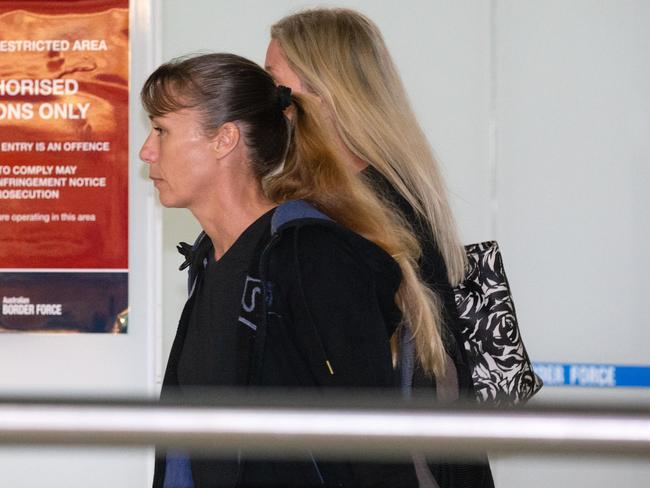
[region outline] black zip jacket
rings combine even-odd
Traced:
[[[259,300],[256,331],[250,370],[249,385],[257,387],[338,388],[397,388],[400,382],[392,366],[390,338],[401,320],[401,314],[395,303],[395,295],[401,280],[400,267],[386,252],[371,242],[332,221],[305,202],[293,200],[277,208],[272,220],[272,239],[263,251],[258,272],[263,288],[264,300]],[[304,461],[288,462],[252,461],[244,459],[239,464],[238,487],[263,486],[418,487],[417,478],[412,463],[402,464]],[[166,370],[161,397],[178,385],[176,367],[194,298],[191,293],[181,318]],[[209,479],[209,463],[193,461],[192,470],[196,488],[213,487],[209,482],[197,481]],[[154,487],[162,487],[165,468],[164,455],[157,458]],[[203,269],[201,263],[193,262],[190,267],[189,290]],[[193,248],[199,247],[204,238],[200,238]]]

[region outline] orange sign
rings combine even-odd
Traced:
[[[33,303],[28,290],[16,289],[16,282],[30,283],[43,293],[43,286],[32,280],[17,280],[15,273],[66,273],[72,281],[74,273],[116,273],[128,281],[128,134],[129,22],[128,0],[10,1],[0,0],[0,299],[19,305],[21,296]],[[2,313],[0,317],[0,327],[13,329],[18,318]],[[69,327],[75,330],[86,330],[84,319],[74,316]],[[118,313],[127,300],[123,297],[111,309],[111,313]],[[31,307],[6,306],[5,310],[31,310]],[[31,320],[34,329],[48,321]],[[65,279],[56,278],[57,287],[64,286]],[[64,305],[48,297],[47,304]],[[120,285],[118,294],[126,294],[126,287]],[[93,281],[83,277],[84,286]],[[63,313],[58,307],[46,309]]]

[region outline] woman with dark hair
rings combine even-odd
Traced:
[[[182,313],[165,374],[162,395],[192,387],[225,386],[335,387],[339,388],[398,387],[390,341],[399,328],[430,340],[420,351],[434,372],[443,373],[444,364],[431,293],[419,278],[415,264],[419,251],[417,242],[400,220],[360,181],[329,144],[327,130],[316,115],[319,103],[309,95],[294,96],[287,87],[277,87],[271,77],[256,64],[232,54],[212,54],[179,59],[161,66],[148,78],[140,95],[153,127],[140,152],[164,206],[189,208],[204,230],[193,246],[182,246],[190,276],[190,296]],[[418,486],[413,465],[324,462],[312,458],[307,462],[282,463],[191,459],[181,453],[168,452],[157,457],[154,487],[271,486]]]

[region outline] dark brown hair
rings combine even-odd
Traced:
[[[279,92],[271,76],[253,62],[234,54],[215,53],[178,58],[162,65],[151,74],[142,88],[141,97],[145,109],[151,116],[159,116],[186,108],[199,109],[205,135],[211,135],[225,122],[237,122],[240,126],[250,157],[253,170],[260,180],[280,166],[287,149],[289,134],[288,122],[283,114]]]

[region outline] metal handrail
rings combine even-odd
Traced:
[[[322,456],[378,458],[409,456],[413,451],[434,456],[465,456],[487,452],[514,453],[584,453],[650,457],[650,410],[645,408],[625,409],[561,408],[536,407],[506,410],[462,407],[446,408],[425,403],[390,400],[389,406],[372,400],[345,407],[342,401],[330,402],[322,398],[309,402],[302,401],[299,396],[272,402],[234,401],[167,402],[163,403],[143,401],[119,402],[0,400],[0,444],[70,444],[173,447],[212,453],[231,453],[237,449],[261,456],[296,456],[307,450]]]

